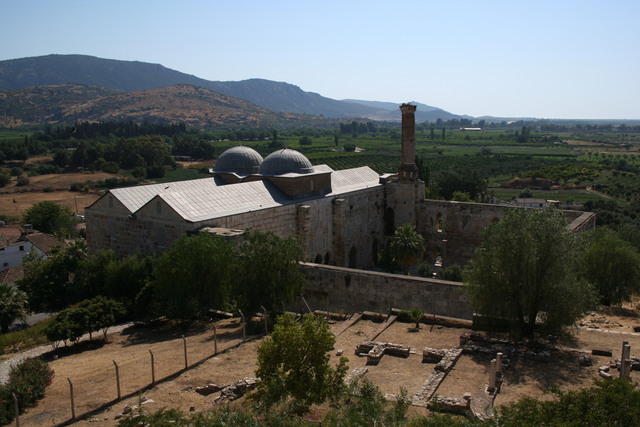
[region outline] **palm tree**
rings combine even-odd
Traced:
[[[0,284],[0,329],[2,333],[6,333],[14,320],[19,319],[23,320],[27,313],[28,299],[26,293],[10,285],[4,284]]]
[[[390,246],[394,260],[403,267],[404,273],[408,274],[410,267],[416,263],[417,259],[421,256],[424,249],[424,239],[415,229],[411,224],[405,224],[396,230],[390,242]]]
[[[416,330],[420,329],[420,322],[424,316],[424,312],[421,310],[417,308],[413,308],[412,310],[406,311],[406,313],[413,322],[415,322],[415,328]]]

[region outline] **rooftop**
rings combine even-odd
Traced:
[[[292,199],[279,190],[274,184],[263,180],[223,185],[214,178],[208,178],[161,184],[156,184],[122,188],[109,191],[115,197],[133,214],[156,197],[162,199],[186,221],[197,222],[236,214],[264,209],[351,192],[381,185],[379,175],[367,166],[331,172],[332,192],[325,195],[312,196],[304,199]],[[326,173],[332,170],[325,165],[314,167],[320,173]]]

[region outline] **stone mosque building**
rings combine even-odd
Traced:
[[[300,152],[290,149],[277,150],[265,158],[249,147],[233,147],[220,155],[215,165],[213,177],[160,184],[145,185],[109,190],[86,210],[88,244],[90,249],[110,248],[122,255],[160,252],[185,235],[202,232],[234,237],[247,230],[271,231],[283,237],[295,236],[301,243],[307,261],[318,264],[365,269],[373,266],[388,237],[401,225],[411,223],[424,236],[427,247],[426,259],[432,261],[439,255],[449,264],[463,262],[470,258],[479,243],[482,229],[499,219],[510,206],[454,202],[424,199],[424,183],[418,179],[415,163],[415,106],[404,104],[400,107],[402,114],[401,166],[398,173],[381,175],[367,166],[336,171],[325,165],[314,165]],[[595,223],[595,214],[581,212],[566,211],[569,227],[577,231],[591,228]]]

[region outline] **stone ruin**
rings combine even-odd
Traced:
[[[366,355],[368,365],[377,365],[385,353],[393,356],[407,358],[410,354],[410,347],[386,342],[366,341],[356,346],[355,354],[359,356]]]
[[[241,397],[249,391],[257,387],[260,380],[257,378],[246,377],[232,384],[228,385],[221,389],[220,394],[214,401],[214,404],[219,404],[239,399]]]

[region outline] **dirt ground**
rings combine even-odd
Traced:
[[[66,378],[71,378],[74,385],[76,414],[82,414],[114,399],[117,395],[113,359],[118,363],[120,374],[121,394],[125,396],[149,384],[151,380],[150,350],[154,352],[156,381],[184,368],[183,342],[180,335],[172,330],[149,330],[132,327],[119,334],[111,335],[108,343],[97,348],[86,345],[83,350],[51,360],[50,365],[55,373],[53,383],[47,390],[45,398],[21,417],[22,425],[35,426],[48,426],[67,420],[70,416],[69,385]],[[192,392],[185,394],[179,391],[188,384],[196,386],[214,382],[228,383],[253,374],[255,361],[255,343],[249,342],[238,349],[231,360],[229,355],[223,354],[165,384],[161,384],[144,395],[163,405],[155,408],[198,404],[202,396]],[[190,364],[214,354],[213,329],[207,328],[186,334],[188,360]],[[218,350],[220,351],[242,341],[238,320],[218,322]],[[107,411],[110,421],[107,425],[115,425],[114,417],[129,400],[135,404],[139,398],[133,397],[127,401],[119,402],[112,411]],[[213,368],[223,364],[223,369]]]
[[[149,349],[153,350],[156,362],[156,379],[162,378],[182,369],[184,363],[180,333],[170,329],[149,329],[132,327],[112,336],[107,344],[61,356],[50,363],[56,374],[53,383],[47,390],[46,397],[21,417],[22,425],[47,426],[66,420],[70,414],[68,377],[74,382],[77,415],[91,410],[117,397],[113,361],[119,363],[122,394],[126,395],[148,384],[151,378]],[[144,397],[151,400],[143,406],[150,412],[164,407],[198,411],[211,409],[217,393],[204,397],[194,392],[193,388],[210,383],[227,384],[255,375],[257,348],[261,341],[260,337],[205,361],[201,365],[143,392]],[[386,394],[397,394],[402,386],[410,396],[417,392],[433,371],[433,364],[422,363],[423,347],[450,348],[459,345],[459,337],[469,329],[424,325],[416,332],[411,324],[395,322],[375,340],[411,346],[412,352],[408,358],[401,358],[385,355],[377,366],[368,366],[367,377]],[[504,383],[495,405],[507,404],[523,397],[550,398],[549,390],[556,387],[564,390],[590,386],[598,376],[598,367],[609,362],[609,357],[595,357],[593,366],[581,367],[575,357],[566,352],[548,362],[516,359],[505,371]],[[484,390],[488,375],[489,357],[463,354],[436,393],[441,396],[460,397],[466,392],[478,393]],[[611,349],[618,358],[623,340],[630,341],[633,356],[640,352],[640,334],[622,333],[576,329],[574,335],[563,340],[558,345],[589,351],[594,348]],[[331,360],[337,364],[336,351],[341,349],[349,362],[349,370],[366,365],[366,358],[355,355],[355,345],[370,339],[381,323],[361,319],[337,337]],[[190,364],[213,353],[212,328],[203,327],[187,334],[188,357]],[[125,405],[138,405],[141,395],[132,396],[77,424],[114,426]],[[241,338],[238,319],[218,321],[218,350],[241,343]],[[426,409],[414,407],[409,411],[413,414],[427,414]],[[339,330],[343,322],[332,322],[332,330]],[[640,373],[633,371],[633,381],[640,381]]]
[[[51,192],[32,192],[18,193],[0,194],[0,215],[5,215],[11,217],[21,217],[25,211],[36,203],[43,201],[52,201],[67,207],[73,212],[76,212],[76,204],[78,213],[82,214],[85,208],[91,204],[100,197],[100,193],[84,193],[65,191],[55,191]]]
[[[43,191],[44,189],[61,190],[68,190],[71,184],[76,183],[81,183],[89,181],[102,181],[109,178],[120,178],[121,176],[114,174],[103,172],[80,172],[76,173],[52,174],[40,175],[29,177],[29,184],[24,186],[16,186],[16,179],[14,178],[11,183],[1,189],[3,193],[8,192],[37,191]]]

